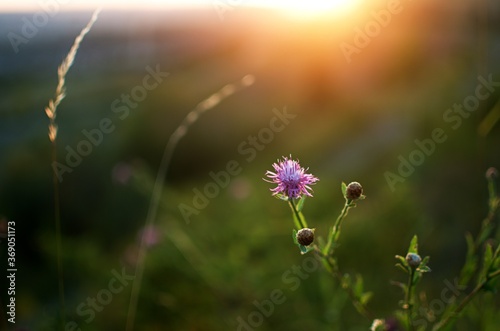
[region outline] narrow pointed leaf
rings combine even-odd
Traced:
[[[360,298],[363,293],[363,280],[362,276],[358,274],[356,277],[355,284],[353,290],[356,296]]]
[[[478,262],[475,252],[475,243],[473,238],[471,234],[467,233],[465,237],[467,245],[467,252],[465,262],[460,273],[459,282],[462,286],[468,284],[470,280],[477,270],[477,266]]]
[[[492,264],[493,258],[493,252],[491,244],[487,244],[486,247],[483,260],[483,263],[479,278],[479,282],[485,279]]]
[[[481,245],[490,235],[494,227],[494,224],[490,224],[492,223],[485,225],[481,232],[478,239],[478,245]]]
[[[404,291],[406,291],[407,285],[401,282],[395,281],[390,281],[390,284],[396,286],[400,288]]]
[[[406,273],[410,272],[408,271],[407,267],[404,266],[398,263],[399,264],[394,265],[404,271]]]
[[[373,295],[373,293],[371,292],[366,292],[362,294],[359,300],[362,303],[360,304],[366,305],[369,301]]]
[[[417,268],[417,271],[424,273],[427,272],[431,272],[431,270],[428,266],[425,266]]]
[[[302,210],[307,196],[305,195],[303,195],[299,201],[297,205],[297,208],[298,212],[301,212]]]
[[[415,234],[410,243],[410,245],[408,251],[408,253],[413,253],[418,254],[418,238]]]
[[[398,259],[403,266],[407,267],[407,262],[405,258],[399,255],[396,255],[395,258]]]

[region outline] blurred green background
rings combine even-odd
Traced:
[[[432,272],[425,276],[420,288],[426,291],[428,300],[439,299],[447,281],[453,281],[465,259],[465,232],[476,233],[487,212],[486,168],[500,165],[500,91],[497,86],[455,129],[442,117],[449,109],[475,93],[479,76],[499,82],[499,5],[490,1],[401,1],[402,11],[347,60],[339,46],[346,42],[353,46],[357,31],[374,22],[373,13],[387,8],[387,2],[365,1],[350,14],[300,19],[279,12],[236,7],[226,11],[222,21],[215,9],[180,11],[103,11],[82,44],[66,80],[67,96],[58,108],[58,159],[64,164],[68,146],[74,149],[86,138],[82,131],[96,129],[103,118],[109,118],[116,127],[60,182],[63,255],[67,321],[73,321],[83,330],[124,330],[132,284],[129,280],[92,319],[85,302],[107,288],[117,272],[132,275],[162,153],[172,132],[196,105],[226,85],[251,73],[256,83],[228,97],[200,118],[177,147],[163,187],[159,211],[153,227],[145,230],[150,241],[137,313],[136,330],[238,330],[239,317],[246,321],[257,308],[254,303],[269,299],[277,288],[287,298],[253,330],[367,330],[372,322],[361,318],[333,279],[320,267],[291,282],[290,269],[312,261],[299,253],[291,238],[293,223],[287,204],[272,198],[263,175],[279,157],[291,155],[320,179],[304,209],[309,224],[324,238],[343,205],[340,182],[360,181],[368,198],[351,211],[344,224],[338,255],[343,272],[363,274],[366,288],[375,292],[370,306],[380,318],[392,315],[403,295],[389,280],[405,281],[405,276],[394,267],[396,254],[404,255],[411,237],[418,233],[421,255],[430,255]],[[17,276],[17,330],[53,330],[57,327],[58,293],[51,157],[44,109],[57,86],[57,68],[92,12],[59,12],[15,53],[7,34],[21,31],[24,17],[32,17],[33,13],[0,14],[0,219],[16,222]],[[179,209],[180,204],[193,206],[194,189],[202,190],[213,181],[209,174],[222,172],[233,159],[243,169],[187,223]],[[474,302],[455,330],[498,330],[498,297],[488,295]],[[436,128],[441,128],[448,137],[392,190],[386,179],[386,172],[397,174],[401,157],[407,159],[418,148],[414,141],[429,139]],[[113,110],[113,102],[142,84],[148,66],[170,74],[122,119]],[[275,110],[296,115],[285,128],[255,148],[254,158],[240,150],[269,125]],[[0,298],[3,319],[7,284],[3,267]],[[6,263],[6,244],[1,240],[2,266]]]

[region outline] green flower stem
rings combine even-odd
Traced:
[[[340,228],[342,221],[345,217],[347,215],[348,211],[351,206],[351,201],[347,200],[341,212],[332,228],[328,241],[323,251],[324,256],[325,255],[331,255],[331,247],[333,243],[337,239],[340,232]]]
[[[500,270],[495,270],[497,271],[491,273],[486,276],[485,280],[476,286],[462,301],[456,308],[445,317],[437,324],[433,327],[432,331],[438,331],[443,329],[451,322],[452,318],[457,317],[470,301],[485,287],[488,282],[500,275]]]
[[[412,315],[412,302],[411,304],[412,297],[415,269],[411,267],[410,268],[410,272],[407,289],[405,301],[405,307],[407,311],[407,314],[408,328],[411,331],[415,330],[414,329]]]
[[[294,201],[293,199],[289,199],[288,201],[291,208],[295,216],[294,219],[295,224],[298,230],[305,228],[307,228],[307,224],[305,220],[306,219],[303,219],[298,211]]]
[[[343,283],[343,275],[338,266],[337,261],[333,258],[326,255],[321,251],[317,245],[314,246],[315,251],[321,259],[323,265],[328,272],[337,280],[340,285]],[[371,321],[375,318],[375,314],[373,314],[365,304],[361,303],[355,294],[351,286],[341,286],[343,290],[347,293],[351,301],[356,309],[360,314],[366,318]]]

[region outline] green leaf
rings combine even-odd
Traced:
[[[363,293],[359,299],[359,300],[362,305],[366,305],[369,301],[372,298],[373,294],[372,292],[367,292]]]
[[[399,263],[398,262],[395,266],[400,268],[402,270],[407,273],[409,273],[408,267],[406,267],[402,265]]]
[[[341,190],[344,198],[346,199],[346,196],[347,186],[343,181],[341,185]]]
[[[396,255],[395,258],[399,260],[403,266],[408,267],[407,261],[406,261],[405,257],[399,256],[401,255]]]
[[[419,267],[418,266],[417,271],[424,273],[427,272],[431,272],[431,270],[428,266],[424,266],[423,267]]]
[[[407,262],[405,258],[399,255],[397,255],[394,257],[400,261],[401,262],[394,265],[404,271],[405,273],[409,273],[410,271],[410,267],[409,267]]]
[[[313,245],[305,246],[302,245],[297,242],[298,243],[296,243],[300,250],[302,255],[303,255],[313,250],[314,250],[314,246]]]
[[[354,286],[353,290],[356,297],[361,297],[363,293],[363,279],[361,275],[357,274],[356,277]]]
[[[427,257],[423,258],[419,266],[419,267],[415,270],[420,272],[415,272],[413,276],[413,284],[416,285],[420,281],[423,276],[423,274],[427,272],[431,272],[430,266],[429,268],[428,265],[427,265],[429,261],[430,257],[429,256],[425,256]]]
[[[496,249],[494,255],[494,259],[498,258],[500,255],[500,244],[499,244]]]
[[[288,201],[289,198],[287,196],[280,193],[275,195],[274,196],[274,197],[280,200],[287,201]]]
[[[488,292],[492,292],[490,293],[496,294],[497,292],[498,291],[495,283],[496,279],[491,279],[483,286],[483,290],[484,290]]]
[[[306,249],[307,249],[305,253],[301,253],[304,254],[305,254],[309,252],[314,250],[314,246],[310,245],[311,246],[307,246]]]
[[[430,270],[430,268],[428,267],[428,263],[430,259],[430,258],[431,257],[427,256],[423,258],[420,264],[419,268],[426,267],[429,268],[429,272]]]
[[[316,240],[317,240],[318,247],[322,250],[323,248],[323,246],[324,248],[326,244],[324,238],[320,236],[318,236]]]
[[[492,266],[495,270],[500,268],[500,244],[499,244],[496,249],[494,254],[493,255],[493,261]]]
[[[459,281],[460,285],[467,285],[472,277],[476,273],[478,261],[475,252],[476,251],[474,239],[470,233],[467,233],[465,237],[467,245],[467,252],[465,262],[460,273]]]
[[[395,281],[390,281],[390,284],[396,286],[400,288],[404,291],[406,291],[407,287],[407,285],[401,282]]]
[[[492,247],[489,243],[488,245],[487,243],[484,255],[482,268],[480,273],[479,276],[479,282],[484,281],[482,280],[486,279],[487,275],[492,264],[493,258],[493,252]]]
[[[303,195],[299,201],[297,205],[297,211],[300,212],[302,211],[305,201],[307,196],[305,195]]]
[[[296,245],[300,245],[299,244],[297,240],[297,232],[294,228],[292,231],[292,236],[293,240]]]
[[[418,254],[418,240],[417,235],[414,235],[414,236],[411,241],[410,244],[408,251],[408,253],[411,253]]]
[[[467,249],[467,257],[474,256],[475,254],[476,247],[475,244],[473,237],[471,233],[466,233],[466,237]]]
[[[478,237],[478,245],[481,245],[490,235],[494,227],[494,224],[490,224],[492,223],[484,225]]]
[[[406,310],[396,310],[394,314],[396,318],[400,325],[406,325],[407,318],[407,314]],[[401,302],[401,306],[403,303],[404,302]]]
[[[427,265],[429,261],[430,257],[428,256],[426,256],[422,261],[419,266],[416,270],[417,271],[419,271],[414,274],[414,284],[417,284],[423,276],[423,273],[431,272],[431,268]]]

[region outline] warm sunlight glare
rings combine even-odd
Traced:
[[[287,13],[288,14],[301,18],[308,18],[325,15],[338,14],[338,15],[347,13],[355,7],[356,0],[328,0],[330,1],[322,0],[256,0],[251,2],[252,4],[273,9],[277,9]]]

